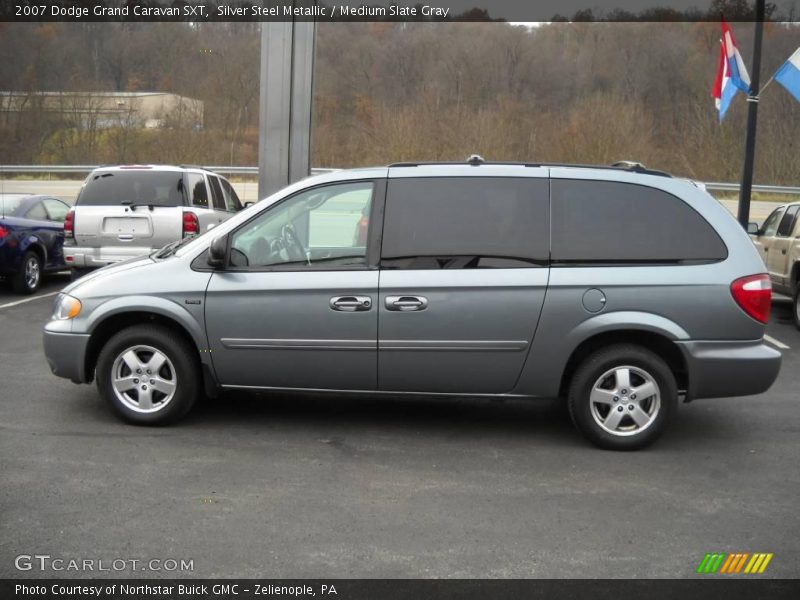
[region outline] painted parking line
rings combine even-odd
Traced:
[[[34,296],[13,302],[8,303],[0,305],[0,309],[7,308],[15,306],[43,298],[50,297],[61,292],[58,291],[36,296]]]
[[[778,348],[781,349],[790,349],[790,346],[787,345],[772,337],[768,335],[764,335],[764,340],[772,344]]]

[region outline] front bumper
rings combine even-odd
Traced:
[[[69,267],[80,268],[98,268],[133,258],[151,254],[155,249],[148,246],[112,247],[102,247],[98,248],[74,246],[69,246],[65,245],[63,249],[66,262]]]
[[[678,342],[686,361],[688,373],[688,388],[686,396],[687,401],[700,398],[729,397],[759,394],[769,389],[776,379],[780,370],[782,359],[781,353],[765,344],[762,340],[744,342],[714,341],[696,341]]]
[[[54,375],[69,379],[75,383],[83,383],[87,382],[85,371],[85,359],[90,336],[86,334],[67,333],[48,330],[46,325],[44,332],[44,350],[47,361]]]

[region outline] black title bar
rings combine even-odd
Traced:
[[[102,580],[78,579],[0,580],[0,597],[4,600],[31,598],[42,600],[92,599],[101,600],[173,600],[188,599],[225,600],[303,599],[356,600],[418,600],[483,599],[523,600],[568,598],[573,599],[614,600],[645,597],[649,600],[694,600],[749,600],[756,599],[785,600],[800,598],[800,580],[772,580],[764,578],[709,576],[705,578],[686,580],[378,580],[324,579],[304,580],[236,579],[194,580],[130,580],[118,579]]]
[[[718,21],[722,12],[728,21],[754,21],[755,17],[755,0],[590,0],[269,0],[4,0],[0,5],[0,21],[15,22],[59,21],[66,22],[157,22],[168,21],[199,22],[270,21],[488,21],[531,22],[576,21]],[[798,19],[793,0],[776,0],[769,3],[765,19],[773,21],[792,21]]]

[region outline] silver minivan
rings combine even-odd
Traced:
[[[182,418],[201,394],[216,398],[222,390],[316,391],[342,394],[472,396],[495,398],[562,398],[580,432],[605,449],[636,449],[651,443],[665,430],[680,401],[756,394],[767,390],[778,375],[782,356],[763,342],[772,293],[762,260],[744,230],[721,205],[693,183],[644,169],[528,164],[489,164],[475,159],[468,164],[406,164],[329,173],[293,184],[200,236],[100,270],[72,284],[59,295],[44,334],[45,353],[53,373],[79,383],[97,381],[98,390],[120,417],[135,424],[166,424]]]
[[[74,279],[93,269],[133,257],[149,254],[169,243],[204,232],[223,222],[241,209],[242,205],[233,187],[225,178],[202,168],[158,165],[130,165],[126,166],[108,166],[95,169],[85,180],[73,208],[66,217],[64,251],[67,264],[71,267]]]

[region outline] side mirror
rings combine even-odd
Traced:
[[[208,251],[208,265],[217,268],[224,267],[225,263],[228,241],[228,235],[223,235],[216,238],[212,241]]]
[[[243,209],[249,208],[250,207],[254,205],[255,203],[251,201],[244,202]]]
[[[753,235],[759,235],[760,231],[759,225],[755,222],[749,222],[747,226],[747,233]]]

